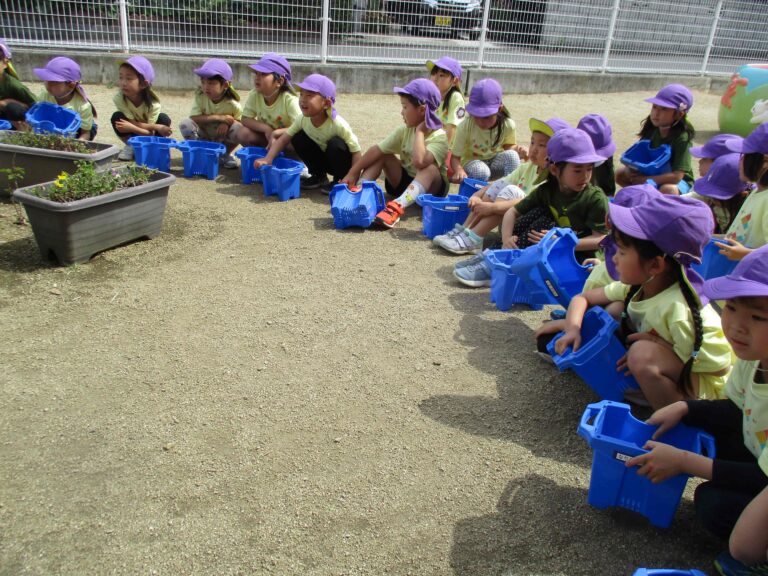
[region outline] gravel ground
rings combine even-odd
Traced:
[[[521,308],[502,314],[489,303],[487,290],[464,289],[450,276],[454,259],[436,250],[422,237],[416,209],[392,231],[335,231],[326,198],[314,192],[284,204],[262,197],[260,187],[241,185],[238,172],[229,171],[214,182],[182,179],[178,157],[162,235],[105,252],[86,264],[61,269],[41,260],[29,227],[14,225],[14,207],[0,203],[0,314],[3,367],[0,392],[0,574],[373,574],[624,575],[639,566],[710,569],[712,558],[724,547],[695,524],[690,485],[671,529],[661,531],[630,511],[591,509],[586,502],[592,453],[575,429],[586,404],[597,399],[580,381],[541,362],[533,352],[532,331],[547,314]],[[611,119],[620,151],[629,146],[647,109],[644,93],[506,97],[522,142],[528,141],[527,117],[559,115],[575,123],[584,113],[600,111]],[[338,107],[367,148],[400,122],[397,97],[341,94]],[[716,128],[718,95],[697,93],[692,118],[703,142]],[[109,127],[112,87],[90,88],[101,115],[99,140],[117,142]],[[162,93],[164,105],[177,125],[191,104],[191,93]]]

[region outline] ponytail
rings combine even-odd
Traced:
[[[624,301],[624,308],[621,314],[620,328],[622,341],[626,348],[626,339],[633,331],[629,325],[628,307],[633,297],[640,289],[641,285],[631,285]]]
[[[499,109],[496,115],[496,122],[494,128],[496,132],[495,138],[493,144],[494,147],[498,145],[502,135],[504,128],[506,120],[510,118],[509,113],[506,108],[502,105]]]
[[[679,392],[684,395],[692,396],[694,391],[692,381],[692,369],[701,348],[703,341],[703,325],[700,310],[700,305],[694,293],[685,276],[685,272],[682,266],[676,265],[677,281],[690,310],[694,327],[694,342],[691,355],[685,363],[676,384]]]

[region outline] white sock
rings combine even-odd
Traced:
[[[415,202],[415,198],[422,194],[426,193],[426,190],[424,186],[416,180],[413,180],[408,186],[400,197],[399,197],[394,200],[404,208],[406,208]]]

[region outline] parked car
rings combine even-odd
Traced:
[[[472,41],[479,36],[482,16],[482,5],[480,0],[389,0],[386,5],[386,9],[391,21],[410,31],[414,34],[433,35],[449,34],[453,36],[467,35]]]

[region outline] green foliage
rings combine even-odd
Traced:
[[[147,183],[156,171],[142,166],[131,165],[124,168],[97,172],[93,163],[85,161],[76,161],[77,170],[73,173],[62,172],[54,183],[46,186],[32,189],[31,193],[39,197],[46,198],[52,201],[64,203],[105,194],[118,190],[137,186]]]
[[[84,141],[53,134],[37,134],[30,132],[9,132],[2,138],[2,143],[7,144],[51,150],[93,154],[99,150],[88,147]]]

